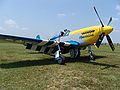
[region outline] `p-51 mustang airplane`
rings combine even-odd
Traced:
[[[100,17],[95,7],[94,8],[95,12],[97,15],[101,24],[101,26],[93,26],[77,30],[73,31],[70,32],[70,31],[66,29],[67,30],[62,31],[58,36],[55,36],[48,40],[45,40],[41,39],[39,35],[35,38],[37,39],[21,37],[6,35],[4,35],[0,34],[0,39],[16,42],[23,44],[26,46],[26,49],[30,49],[32,50],[39,51],[41,53],[52,55],[54,55],[55,59],[55,61],[59,64],[64,64],[65,62],[65,58],[64,60],[63,54],[70,53],[72,59],[73,58],[79,58],[80,56],[80,50],[85,49],[87,46],[88,48],[88,49],[90,60],[94,60],[95,58],[95,57],[92,50],[91,49],[91,45],[93,45],[94,44],[98,49],[105,35],[111,48],[114,52],[114,46],[110,37],[108,34],[109,34],[113,31],[113,27],[109,26],[112,20],[112,16],[110,19],[107,25],[108,26],[105,26],[100,18]]]

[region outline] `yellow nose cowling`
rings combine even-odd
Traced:
[[[107,35],[109,34],[113,31],[113,27],[111,26],[104,26],[103,29],[103,34],[104,32],[106,36]]]

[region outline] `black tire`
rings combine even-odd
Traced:
[[[73,53],[71,53],[70,51],[71,58],[76,59],[80,58],[80,52],[79,48],[76,52],[75,49],[70,49],[74,51],[72,51]],[[77,53],[77,55],[74,54],[75,53]],[[73,57],[72,55],[73,54]]]
[[[65,61],[63,57],[61,56],[56,59],[57,64],[64,65],[65,63]]]
[[[96,55],[93,54],[89,55],[89,59],[92,60],[96,61],[95,60],[95,56]]]
[[[80,50],[78,50],[78,54],[75,58],[75,59],[79,59],[80,57]]]

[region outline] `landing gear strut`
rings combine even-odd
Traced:
[[[95,54],[94,54],[92,49],[90,44],[88,47],[89,59],[91,60],[95,60]]]

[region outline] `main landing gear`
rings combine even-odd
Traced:
[[[95,54],[94,54],[92,49],[90,44],[88,47],[89,59],[90,60],[91,60],[95,61]]]
[[[69,53],[70,51],[70,54],[71,58],[76,59],[80,58],[80,49],[76,48],[77,49],[70,49]]]

